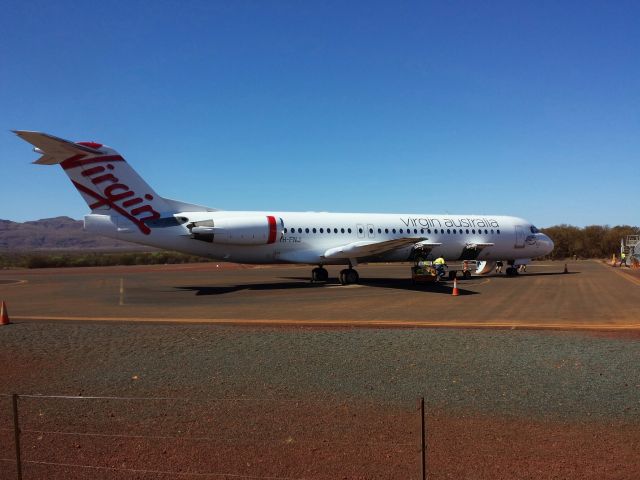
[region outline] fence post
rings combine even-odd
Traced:
[[[420,397],[420,402],[421,428],[421,454],[422,480],[426,480],[427,476],[426,467],[426,443],[425,420],[425,416],[424,397]]]
[[[12,394],[12,404],[14,427],[14,440],[16,456],[16,463],[17,479],[22,480],[22,467],[21,463],[20,442],[20,431],[19,427],[18,406],[18,394]]]

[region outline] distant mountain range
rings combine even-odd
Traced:
[[[153,249],[88,233],[83,230],[83,221],[63,216],[21,223],[0,219],[0,252],[15,251],[77,250],[99,250],[103,251],[120,250],[131,250],[136,251]]]

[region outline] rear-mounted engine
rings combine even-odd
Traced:
[[[243,245],[259,245],[275,243],[281,236],[283,232],[283,219],[272,216],[251,216],[249,217],[239,217],[215,219],[193,222],[187,225],[191,233],[191,238],[202,241],[218,244]]]

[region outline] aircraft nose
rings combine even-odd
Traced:
[[[540,237],[538,241],[543,251],[543,255],[546,255],[552,252],[554,248],[554,243],[548,236],[544,234],[540,234]]]

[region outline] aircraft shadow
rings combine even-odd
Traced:
[[[282,277],[283,279],[292,281],[266,283],[244,284],[228,286],[190,286],[174,287],[179,290],[194,291],[197,296],[220,295],[228,294],[240,291],[259,291],[282,290],[334,287],[340,284],[335,279],[331,279],[325,283],[310,283],[308,277]],[[414,284],[408,279],[364,277],[360,279],[359,284],[363,286],[378,288],[394,289],[451,295],[453,285],[450,280],[444,283],[422,284]],[[480,294],[465,288],[465,284],[471,286],[475,283],[488,278],[507,279],[521,278],[531,276],[574,275],[582,272],[571,271],[566,273],[562,272],[541,272],[523,273],[518,276],[508,277],[503,274],[492,274],[480,276],[473,276],[458,283],[459,296]]]
[[[315,288],[323,286],[322,284],[316,284],[297,282],[284,282],[280,283],[248,284],[240,285],[215,287],[211,286],[189,286],[173,287],[179,290],[188,291],[196,291],[196,296],[205,295],[222,295],[246,290],[251,291],[261,291],[294,289]]]
[[[368,277],[360,277],[358,284],[368,287],[387,288],[395,288],[399,290],[412,290],[418,292],[443,293],[451,296],[451,290],[453,287],[453,282],[424,283],[414,285],[409,278]],[[460,295],[475,295],[479,292],[473,292],[464,288],[461,283],[458,283],[458,291]],[[337,281],[329,280],[326,284],[319,283],[314,285],[330,287],[334,287],[340,285]],[[307,280],[307,277],[282,277],[291,280]]]
[[[196,296],[221,295],[242,291],[258,291],[281,290],[336,287],[340,284],[336,281],[330,281],[326,283],[310,283],[307,277],[282,277],[287,280],[296,280],[277,283],[266,283],[246,284],[227,286],[187,286],[173,287],[179,290],[188,291],[194,291]],[[408,279],[372,278],[360,278],[359,285],[377,288],[389,288],[394,289],[451,295],[452,291],[452,282],[415,285]],[[458,289],[460,296],[478,294],[478,292],[468,290],[459,284]]]
[[[365,277],[367,278],[360,278],[359,284],[371,287],[397,289],[412,291],[417,291],[450,295],[452,294],[453,285],[452,281],[432,283],[413,284],[410,279],[377,278]],[[479,292],[468,290],[464,288],[463,284],[459,281],[458,286],[458,291],[460,296],[478,294]]]
[[[562,272],[528,272],[520,273],[515,276],[508,276],[504,274],[494,274],[484,275],[481,277],[471,277],[471,280],[477,279],[478,280],[485,278],[503,278],[510,279],[522,277],[537,276],[544,276],[567,275],[579,274],[582,272],[574,271],[570,271],[566,273]]]

